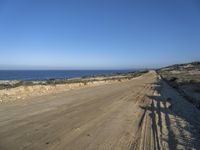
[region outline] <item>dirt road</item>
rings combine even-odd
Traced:
[[[164,83],[154,71],[152,71],[142,76],[125,82],[114,83],[109,85],[103,85],[95,87],[80,89],[52,95],[44,96],[6,103],[0,105],[0,150],[20,150],[24,149],[33,150],[42,150],[46,149],[53,150],[97,150],[109,150],[160,149],[199,149],[199,136],[198,121],[200,114],[193,106],[183,99],[174,91]]]

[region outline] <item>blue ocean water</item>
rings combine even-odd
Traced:
[[[105,75],[110,75],[116,73],[125,73],[131,71],[129,70],[0,70],[0,80],[39,80],[58,79],[72,78],[88,76]]]

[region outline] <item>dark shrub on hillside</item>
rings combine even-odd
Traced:
[[[168,80],[168,81],[173,82],[174,82],[179,78],[174,77],[170,77]]]

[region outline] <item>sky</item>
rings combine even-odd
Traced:
[[[200,0],[0,0],[0,69],[94,69],[121,69],[150,68],[159,67],[178,63],[182,63],[200,60]]]

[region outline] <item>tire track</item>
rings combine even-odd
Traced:
[[[146,94],[151,94],[155,91],[152,90],[152,84],[148,85],[147,85],[142,89],[144,90],[140,92],[140,96],[138,96],[142,99],[137,100],[137,103],[141,105],[143,105],[139,107],[143,108],[143,112],[141,116],[140,115],[140,120],[138,125],[138,129],[135,136],[134,140],[131,145],[130,148],[131,150],[140,149],[140,150],[144,149],[144,150],[148,149],[148,146],[151,146],[151,130],[149,126],[148,126],[150,123],[150,121],[148,117],[148,113],[146,108],[144,107],[147,106],[149,104],[149,100],[147,100],[148,98]],[[145,96],[144,94],[145,92]]]
[[[160,108],[160,100],[155,100],[154,97],[158,96],[158,91],[157,93],[156,89],[158,85],[154,84],[156,83],[152,83],[148,86],[145,86],[143,91],[140,93],[141,100],[139,104],[143,106],[140,106],[143,111],[143,113],[140,117],[140,120],[138,125],[138,129],[135,137],[130,148],[132,150],[137,150],[158,149],[158,150],[163,149],[162,142],[162,118]],[[144,91],[145,95],[141,96]]]

